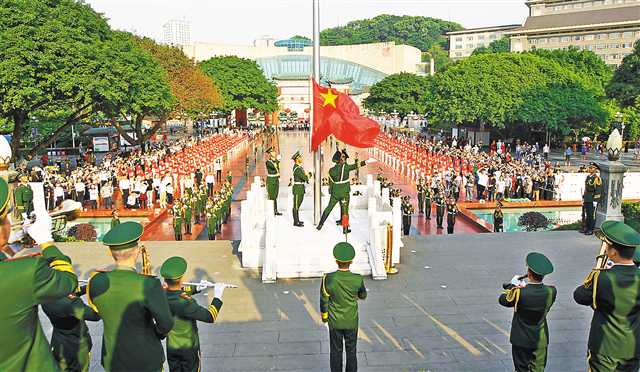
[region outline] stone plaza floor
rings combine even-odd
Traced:
[[[510,344],[508,338],[512,310],[499,306],[497,300],[503,283],[516,274],[524,273],[524,256],[531,251],[545,252],[555,265],[555,272],[544,281],[558,287],[557,301],[548,315],[551,341],[547,371],[586,371],[586,347],[591,309],[575,304],[572,298],[572,290],[580,284],[593,265],[599,242],[596,238],[584,236],[576,232],[543,232],[538,233],[468,234],[441,236],[413,236],[405,239],[398,274],[385,281],[366,280],[368,299],[360,303],[360,320],[358,359],[360,371],[512,371]],[[196,281],[202,278],[238,284],[239,288],[225,291],[223,308],[216,324],[199,324],[204,371],[328,371],[329,354],[328,332],[321,322],[318,308],[320,279],[281,281],[274,284],[261,284],[258,272],[241,268],[230,241],[145,242],[152,256],[152,263],[155,269],[170,255],[183,255],[189,262],[188,278]],[[74,267],[81,277],[87,277],[90,269],[104,267],[111,263],[105,248],[96,243],[62,245],[61,249],[74,259]],[[101,324],[90,324],[94,344],[91,371],[100,371]],[[208,301],[204,295],[195,295],[196,299],[205,306]],[[43,317],[43,328],[50,333],[50,323]]]

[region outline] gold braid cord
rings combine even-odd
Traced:
[[[593,285],[592,292],[592,308],[596,310],[596,296],[597,290],[598,280],[601,270],[592,270],[587,276],[583,282],[583,286],[587,289],[591,288]]]
[[[506,298],[507,302],[512,303],[513,301],[514,305],[514,311],[518,312],[517,311],[517,308],[520,295],[520,288],[516,287],[515,287],[506,291]]]
[[[148,251],[144,245],[140,246],[140,250],[142,257],[142,273],[143,275],[152,276],[152,272],[150,260],[150,256],[148,252]]]

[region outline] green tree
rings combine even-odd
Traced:
[[[104,103],[102,109],[123,138],[132,144],[136,144],[144,149],[147,141],[159,129],[169,113],[175,108],[178,102],[171,92],[167,74],[158,61],[148,52],[134,43],[133,35],[123,32],[114,32],[112,39],[104,45],[103,55],[111,62],[108,73],[113,76],[117,76],[119,80],[113,83],[110,99]],[[134,130],[135,138],[127,133],[122,127],[121,122],[128,122]],[[142,123],[145,118],[154,119],[154,124],[146,130]]]
[[[365,108],[372,111],[385,111],[389,113],[394,111],[398,112],[401,120],[408,114],[412,112],[422,114],[424,114],[426,109],[425,105],[426,101],[424,96],[428,90],[429,82],[429,78],[409,73],[400,73],[388,76],[371,87],[369,96],[363,102]]]
[[[548,125],[559,130],[573,123],[588,121],[601,122],[605,116],[598,108],[597,92],[586,86],[576,73],[551,60],[530,54],[498,53],[472,56],[453,65],[442,73],[435,75],[426,98],[426,106],[433,120],[437,123],[452,125],[463,124],[476,125],[482,128],[487,125],[497,128],[504,128],[508,125],[521,122]],[[565,104],[574,105],[569,109]],[[587,110],[592,105],[596,105],[593,109]],[[569,97],[563,98],[563,93]]]
[[[275,85],[269,82],[256,62],[251,60],[239,58],[234,56],[226,56],[224,57],[215,57],[199,63],[199,67],[209,76],[212,78],[222,94],[224,103],[223,110],[229,114],[234,110],[239,110],[254,109],[265,112],[272,112],[276,111],[278,107],[277,98],[277,89]]]
[[[61,119],[61,125],[44,141],[34,147],[39,148],[50,142],[73,123],[87,118],[98,109],[98,101],[103,97],[104,87],[112,82],[96,79],[95,73],[104,61],[99,52],[99,45],[109,38],[111,32],[104,18],[83,3],[71,0],[3,0],[0,9],[0,116],[9,119],[10,125],[7,129],[12,132],[12,147],[15,158],[20,155],[21,141],[25,123],[40,111],[66,111],[66,116]]]
[[[501,53],[510,52],[510,37],[504,37],[500,39],[495,40],[485,47],[485,46],[477,48],[472,52],[472,55],[475,55],[487,53]]]
[[[640,39],[635,44],[633,52],[624,58],[621,65],[617,68],[611,81],[607,87],[607,94],[612,98],[616,98],[624,108],[635,104],[640,96]]]
[[[422,52],[422,61],[429,63],[432,56],[435,61],[435,72],[440,72],[446,69],[454,61],[449,58],[449,52],[445,50],[439,45],[434,45],[426,52]]]
[[[429,17],[411,16],[380,15],[370,19],[358,20],[350,22],[344,26],[326,29],[320,33],[320,39],[321,45],[339,45],[360,44],[380,42],[394,42],[413,46],[423,51],[428,51],[434,44],[448,47],[448,40],[445,35],[447,32],[460,30],[464,29],[459,24]]]
[[[612,70],[605,64],[603,60],[594,53],[590,51],[580,50],[574,47],[570,47],[569,49],[563,50],[558,49],[554,50],[539,49],[529,52],[535,55],[558,62],[563,67],[570,69],[577,74],[578,77],[581,78],[584,84],[591,87],[597,91],[599,95],[605,96],[605,87],[612,77]]]

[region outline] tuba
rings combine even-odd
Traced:
[[[142,258],[142,274],[148,276],[153,276],[150,259],[150,256],[147,249],[144,245],[140,245],[140,250]]]
[[[601,241],[601,246],[598,254],[596,257],[596,264],[593,270],[603,270],[607,269],[608,257],[606,254],[607,243],[608,245],[609,241],[603,233],[599,230],[594,233]]]

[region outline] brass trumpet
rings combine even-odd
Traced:
[[[76,219],[82,208],[81,203],[69,199],[63,201],[59,207],[53,211],[48,213],[52,220],[52,233],[56,233],[65,229],[68,221],[72,221]],[[28,219],[12,224],[11,229],[15,231],[24,229],[25,223],[34,223],[37,217],[36,213],[32,212]]]

